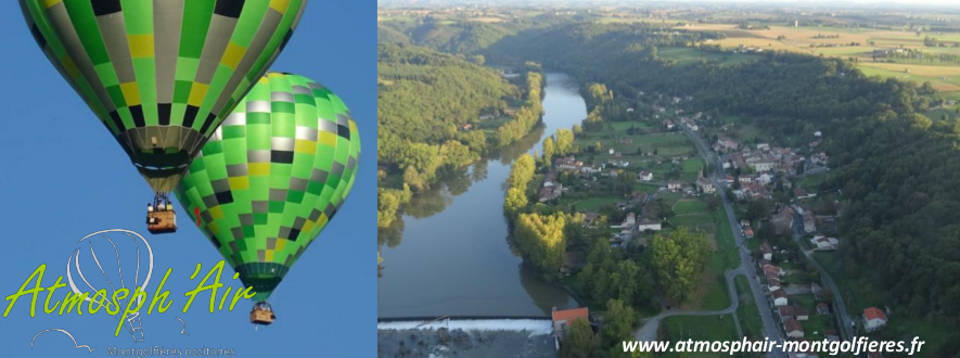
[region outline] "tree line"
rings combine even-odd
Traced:
[[[378,49],[378,227],[385,228],[395,223],[398,212],[411,198],[413,194],[428,189],[444,173],[464,168],[497,149],[515,141],[538,123],[542,112],[541,100],[543,80],[534,63],[526,67],[530,69],[521,80],[525,88],[519,89],[494,70],[470,62],[458,56],[440,53],[423,47],[398,44],[379,44]]]
[[[844,275],[848,275],[859,285],[880,294],[880,301],[865,304],[891,307],[900,316],[933,318],[954,328],[960,326],[960,253],[960,127],[954,119],[933,121],[921,114],[928,110],[933,92],[930,86],[896,80],[867,77],[852,64],[840,60],[771,51],[746,64],[726,65],[702,61],[682,67],[654,55],[654,44],[677,44],[683,36],[688,43],[700,35],[685,34],[648,41],[655,29],[639,24],[631,31],[613,26],[586,36],[578,33],[601,25],[570,25],[576,32],[536,33],[530,38],[514,38],[514,43],[535,43],[537,48],[525,52],[522,47],[510,47],[511,53],[490,47],[485,55],[489,61],[510,61],[512,57],[526,56],[577,75],[582,82],[601,82],[627,98],[642,98],[641,92],[693,97],[690,108],[737,115],[764,129],[783,145],[805,145],[812,131],[822,131],[832,173],[823,188],[841,188],[843,204],[839,226]],[[948,339],[941,352],[960,351],[960,339]],[[959,333],[948,333],[953,338],[960,338]]]

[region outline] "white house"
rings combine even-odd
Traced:
[[[710,180],[703,177],[699,177],[696,182],[698,187],[702,192],[707,193],[713,193],[717,190],[715,190],[715,186],[713,184]]]
[[[644,218],[640,220],[640,221],[637,227],[638,231],[660,231],[662,228],[661,223],[658,221],[652,220],[648,218]]]
[[[579,169],[581,173],[590,175],[592,174],[596,174],[600,172],[600,170],[591,166],[584,166]]]
[[[630,212],[625,218],[623,222],[621,224],[617,225],[611,225],[610,228],[615,229],[632,228],[634,224],[635,226],[636,220],[636,215],[632,212]]]
[[[768,173],[763,173],[759,175],[758,175],[756,179],[760,184],[765,185],[770,184],[772,181],[774,177]]]
[[[771,294],[773,298],[774,306],[779,307],[788,305],[788,299],[786,294],[782,289],[778,289],[778,290],[772,292]]]
[[[762,254],[763,259],[767,261],[771,261],[773,256],[773,252],[771,247],[770,247],[769,243],[765,242],[763,242],[760,247]]]
[[[640,180],[649,182],[653,180],[653,173],[648,171],[643,170],[645,171],[641,171],[638,177]]]
[[[773,292],[777,291],[781,289],[781,282],[779,278],[775,276],[767,276],[766,278],[768,290],[771,292]]]
[[[880,309],[876,307],[869,307],[864,310],[863,316],[864,324],[867,332],[872,332],[881,328],[887,324],[887,318],[884,312]]]
[[[683,183],[679,181],[675,180],[670,180],[667,185],[667,188],[672,191],[682,190]]]
[[[817,235],[810,239],[811,244],[814,245],[817,250],[834,250],[838,249],[839,245],[839,239],[832,237],[826,237],[822,235]]]
[[[758,172],[770,171],[771,170],[775,167],[775,163],[774,163],[770,161],[759,161],[751,164],[754,169]]]

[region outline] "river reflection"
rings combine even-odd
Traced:
[[[503,184],[509,173],[511,163],[522,154],[537,150],[544,133],[553,133],[559,128],[569,128],[586,117],[586,107],[574,84],[564,74],[548,73],[545,91],[543,123],[522,139],[499,152],[495,158],[489,158],[465,169],[444,173],[444,178],[430,190],[416,195],[404,209],[404,215],[389,228],[381,229],[378,237],[384,264],[378,284],[378,308],[380,317],[438,316],[446,315],[548,315],[553,306],[568,307],[577,304],[566,292],[545,282],[524,265],[509,243],[507,224],[502,211],[504,192]]]

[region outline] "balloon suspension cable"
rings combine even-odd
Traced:
[[[153,206],[161,210],[163,210],[159,208],[164,208],[166,205],[166,203],[170,203],[170,201],[167,193],[163,192],[156,192],[154,198],[153,202]]]

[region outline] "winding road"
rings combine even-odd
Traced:
[[[842,293],[829,274],[813,256],[812,250],[802,250],[804,246],[802,242],[803,234],[803,217],[797,213],[794,219],[794,229],[793,238],[805,257],[810,263],[820,274],[822,280],[833,293],[834,301],[834,315],[837,320],[837,326],[839,326],[842,339],[847,340],[854,337],[853,328],[854,324],[847,312]]]
[[[656,339],[656,335],[660,322],[666,318],[676,316],[706,316],[730,314],[734,313],[738,309],[739,303],[739,299],[735,284],[735,277],[739,275],[746,275],[741,268],[726,271],[725,276],[727,283],[729,296],[732,302],[730,306],[722,310],[704,311],[695,311],[671,310],[663,311],[655,316],[646,319],[643,326],[635,331],[634,336],[639,340],[650,341]],[[738,320],[734,320],[738,334],[742,337],[742,331]]]
[[[643,326],[634,332],[635,339],[648,341],[655,340],[659,323],[663,318],[682,315],[693,316],[703,316],[729,314],[735,311],[740,303],[734,280],[737,275],[744,275],[748,280],[752,295],[760,313],[765,337],[772,341],[783,342],[784,338],[779,322],[775,318],[774,314],[766,296],[766,290],[759,280],[753,269],[756,265],[750,251],[744,244],[745,238],[740,230],[733,208],[719,180],[718,174],[723,170],[718,156],[710,150],[699,136],[684,127],[684,132],[694,143],[701,156],[709,163],[713,163],[715,169],[710,175],[710,179],[717,190],[734,235],[740,256],[740,264],[737,268],[726,271],[725,275],[731,300],[731,306],[719,311],[686,311],[672,310],[663,312],[646,320]],[[771,352],[766,356],[781,358],[788,357],[784,352],[777,350]]]

